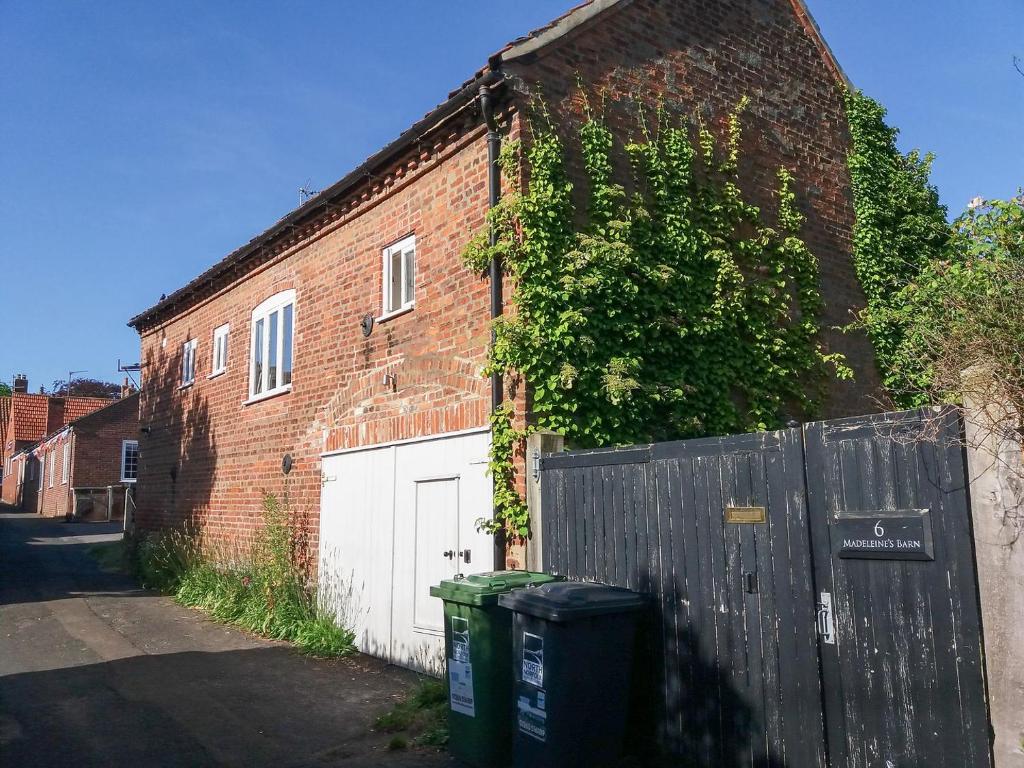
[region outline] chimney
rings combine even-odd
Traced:
[[[25,374],[15,374],[13,381],[13,391],[17,393],[28,393],[28,380]]]
[[[135,388],[130,382],[129,378],[125,377],[122,384],[120,394],[121,399],[122,399],[131,395],[135,393]]]

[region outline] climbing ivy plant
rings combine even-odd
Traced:
[[[800,236],[803,218],[797,207],[791,174],[781,167],[776,175],[777,209],[772,223],[741,195],[738,180],[743,101],[729,119],[722,141],[705,125],[686,126],[659,111],[652,123],[639,119],[636,139],[623,148],[633,174],[630,194],[614,179],[613,162],[617,149],[612,133],[598,115],[584,121],[569,148],[543,116],[533,119],[530,143],[507,142],[500,160],[506,177],[527,179],[521,192],[508,195],[488,214],[498,240],[492,247],[483,231],[469,243],[463,256],[470,267],[481,271],[495,255],[502,259],[514,287],[514,312],[496,319],[487,370],[524,379],[530,386],[532,420],[526,430],[515,430],[512,409],[507,405],[494,414],[491,470],[496,480],[494,526],[524,537],[529,532],[526,507],[513,485],[512,457],[528,429],[550,429],[564,434],[571,445],[589,447],[692,437],[778,427],[787,416],[814,412],[828,369],[844,377],[851,375],[838,356],[828,354],[819,341],[821,309],[818,263]],[[580,153],[587,189],[585,210],[577,210],[567,167],[568,150]]]
[[[847,91],[846,111],[852,139],[848,159],[856,218],[853,233],[853,253],[855,269],[866,298],[866,306],[856,325],[866,331],[874,347],[877,366],[887,392],[898,407],[912,407],[927,401],[927,367],[924,361],[909,360],[899,353],[907,334],[907,315],[901,312],[901,291],[918,277],[923,269],[941,256],[950,236],[947,212],[929,178],[933,156],[915,151],[903,155],[896,146],[898,131],[885,123],[886,111],[879,103],[858,91]]]

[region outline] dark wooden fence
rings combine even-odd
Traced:
[[[696,766],[894,766],[985,766],[990,763],[973,554],[959,422],[954,412],[925,410],[810,424],[803,429],[658,444],[624,449],[550,454],[541,459],[544,568],[574,578],[616,584],[654,595],[657,607],[649,640],[658,704],[659,735],[666,748]]]

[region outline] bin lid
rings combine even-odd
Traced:
[[[601,584],[577,582],[558,582],[517,589],[498,598],[499,604],[514,611],[538,617],[555,622],[565,622],[593,616],[638,611],[645,607],[648,601],[644,595],[623,588]]]
[[[430,587],[430,594],[448,601],[470,605],[478,605],[493,604],[497,602],[497,596],[516,588],[547,583],[563,578],[545,573],[513,570],[505,570],[456,577],[444,580],[438,585]]]

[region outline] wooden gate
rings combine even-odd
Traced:
[[[974,568],[959,426],[955,412],[916,411],[806,425],[804,429],[550,455],[541,459],[544,569],[576,578],[616,584],[655,595],[657,607],[650,657],[656,659],[659,734],[664,747],[695,765],[910,768],[917,765],[986,766],[989,759]]]

